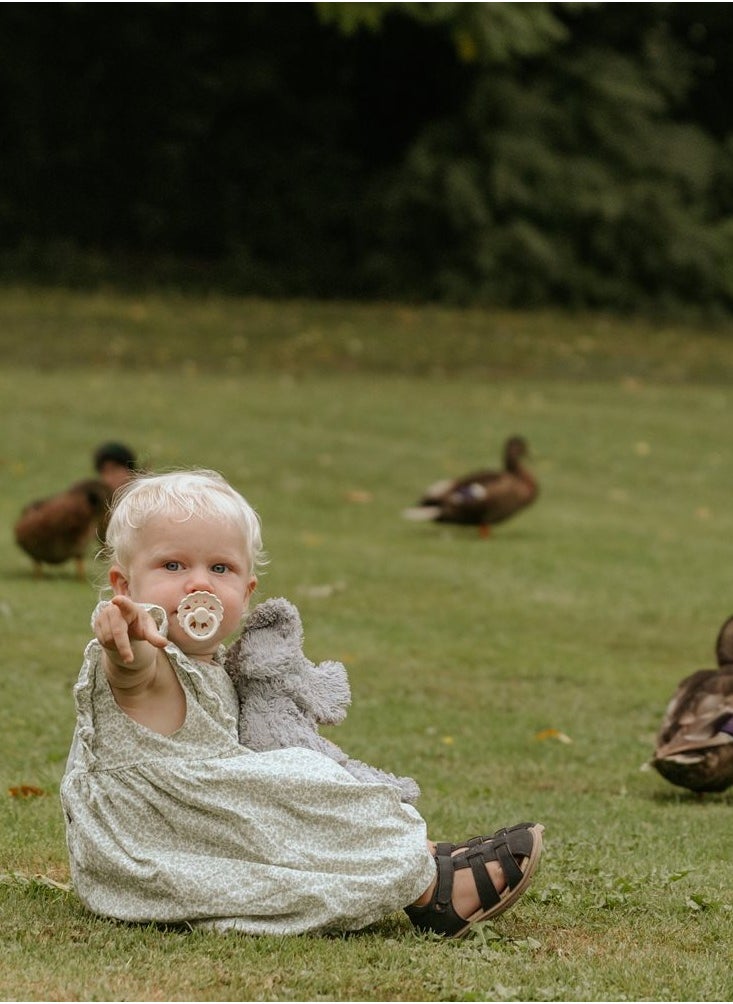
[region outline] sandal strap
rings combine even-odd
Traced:
[[[497,857],[510,890],[521,880],[523,873],[516,861],[515,854],[518,850],[517,843],[525,843],[517,840],[517,834],[510,835],[505,831],[501,835],[496,837],[493,842]],[[524,853],[528,854],[531,847],[531,842]]]
[[[503,833],[510,833],[518,831],[531,829],[535,824],[531,822],[524,822],[507,828],[503,828],[492,834],[475,836],[459,844],[449,844],[451,851],[462,850],[489,841]]]
[[[456,849],[456,845],[448,842],[438,842],[435,846],[434,856],[449,855]]]
[[[450,906],[452,898],[454,867],[454,860],[450,853],[444,849],[442,853],[436,853],[437,883],[433,899],[433,904],[437,910],[445,910]]]
[[[482,909],[487,910],[499,902],[501,898],[487,872],[485,865],[490,858],[485,857],[483,849],[479,847],[474,847],[465,856],[470,866]]]
[[[531,853],[533,837],[527,829],[500,829],[491,837],[481,842],[469,841],[462,850],[451,858],[454,869],[471,867],[479,890],[487,887],[477,879],[479,872],[493,888],[484,865],[490,861],[497,861],[502,869],[507,884],[510,889],[514,888],[523,877],[523,873],[517,861],[517,857],[526,857]],[[487,890],[487,895],[491,895]]]

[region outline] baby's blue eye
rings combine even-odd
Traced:
[[[227,566],[223,563],[217,563],[212,566],[212,571],[217,574],[224,574],[227,570]]]
[[[167,570],[172,571],[177,571],[180,567],[180,562],[172,560],[165,562],[163,567]]]

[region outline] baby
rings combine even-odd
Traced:
[[[224,643],[239,629],[253,593],[263,552],[259,518],[245,499],[214,471],[186,471],[137,477],[118,492],[107,531],[113,599],[98,605],[92,619],[93,632],[75,691],[77,726],[61,790],[73,884],[79,897],[93,912],[126,921],[179,922],[264,935],[359,929],[403,907],[414,926],[452,938],[465,934],[473,923],[499,914],[517,900],[532,878],[540,858],[543,826],[527,822],[458,844],[432,843],[417,809],[403,802],[393,785],[358,780],[333,759],[313,749],[289,748],[256,753],[238,743],[238,697],[223,665]]]

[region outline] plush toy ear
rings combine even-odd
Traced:
[[[302,627],[300,617],[296,607],[283,598],[275,598],[257,605],[245,620],[239,641],[231,648],[226,658],[225,667],[233,680],[273,679],[295,674],[300,659],[305,659],[302,650]]]
[[[302,637],[302,624],[299,613],[296,607],[283,597],[269,599],[255,606],[247,617],[244,625],[246,631],[252,631],[269,628],[276,630],[285,637],[292,635],[299,639]]]
[[[246,616],[244,626],[245,630],[250,631],[263,629],[272,626],[276,619],[276,613],[272,608],[271,601],[267,601],[257,604]]]

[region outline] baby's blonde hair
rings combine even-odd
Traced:
[[[139,475],[118,489],[113,498],[111,515],[106,533],[106,553],[110,562],[126,570],[134,551],[137,532],[153,517],[164,516],[180,522],[196,517],[226,522],[242,532],[250,561],[250,574],[254,575],[265,560],[259,516],[246,500],[218,472],[202,469],[192,469],[153,475]]]

